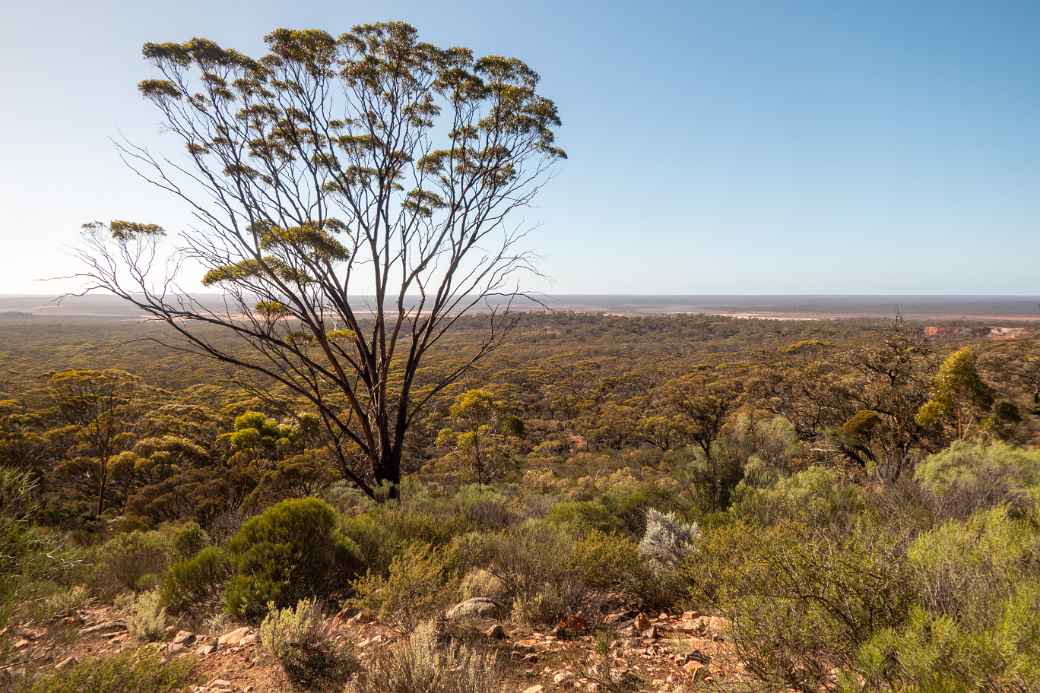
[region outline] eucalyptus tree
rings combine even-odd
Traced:
[[[337,38],[323,31],[278,29],[266,36],[267,54],[255,58],[199,37],[183,43],[147,43],[142,52],[159,74],[139,84],[140,92],[158,108],[165,130],[183,146],[182,158],[161,157],[138,145],[120,144],[124,159],[140,176],[183,201],[196,221],[172,243],[160,225],[127,221],[85,224],[87,289],[114,293],[173,328],[182,347],[265,376],[318,413],[340,472],[372,498],[381,484],[397,496],[405,434],[432,397],[500,343],[515,322],[514,300],[524,297],[517,277],[534,269],[522,243],[528,229],[515,216],[529,204],[565,153],[554,142],[560,121],[555,104],[538,92],[539,76],[521,60],[498,56],[477,57],[466,47],[441,48],[419,40],[416,29],[402,22],[360,25]],[[455,358],[449,371],[426,377],[420,367],[424,358],[463,315],[480,313],[485,334],[475,350]],[[219,308],[190,296],[180,276],[200,264],[203,284],[221,289],[224,299]],[[239,337],[242,345],[230,348],[207,327]]]
[[[99,370],[69,370],[52,373],[48,380],[49,397],[53,405],[53,416],[60,426],[47,433],[49,437],[64,441],[65,457],[58,463],[57,475],[81,490],[83,496],[93,501],[93,517],[100,517],[105,509],[117,478],[129,472],[118,454],[128,449],[133,441],[133,429],[140,413],[137,409],[144,401],[146,392],[136,377],[124,371],[113,369]]]

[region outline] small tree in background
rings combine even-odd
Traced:
[[[465,47],[442,48],[420,41],[416,30],[403,22],[359,25],[337,38],[322,31],[277,29],[265,37],[269,53],[257,59],[205,39],[144,45],[144,55],[160,74],[140,84],[140,92],[160,110],[166,130],[182,143],[185,160],[176,163],[129,144],[121,149],[127,163],[145,179],[182,200],[194,214],[196,225],[183,232],[169,262],[163,262],[165,231],[158,225],[126,221],[86,224],[85,277],[89,290],[112,292],[168,325],[185,340],[178,346],[265,376],[307,402],[318,414],[341,473],[372,498],[384,483],[397,498],[405,434],[429,400],[500,343],[514,323],[509,310],[520,293],[516,276],[531,267],[513,216],[533,199],[554,163],[565,155],[553,142],[560,121],[554,103],[537,92],[539,76],[519,59],[496,56],[477,58]],[[478,305],[486,306],[486,335],[474,352],[459,356],[449,370],[434,376],[419,369],[425,357],[460,319]],[[177,283],[185,263],[203,265],[203,283],[225,292],[219,308],[195,299]],[[230,347],[202,327],[216,327],[241,339],[241,347]]]
[[[51,431],[52,436],[65,438],[71,444],[66,450],[67,458],[60,462],[56,474],[93,501],[94,517],[101,516],[111,496],[113,480],[133,474],[132,462],[127,469],[126,460],[118,454],[129,448],[133,441],[132,429],[137,419],[133,408],[144,389],[135,377],[125,371],[110,369],[106,370],[70,370],[53,373],[48,382],[48,390],[56,418],[63,425]]]
[[[970,347],[964,347],[952,353],[944,360],[933,379],[930,398],[918,411],[916,418],[918,424],[926,428],[941,426],[950,426],[958,439],[966,437],[981,418],[989,411],[993,404],[992,390],[982,381],[977,369],[975,351]]]
[[[478,484],[488,483],[499,476],[511,457],[516,440],[524,434],[523,422],[517,417],[509,413],[505,402],[496,398],[489,389],[471,389],[459,395],[451,406],[449,412],[455,428],[443,428],[437,436],[437,445],[451,446],[453,454],[467,464]]]

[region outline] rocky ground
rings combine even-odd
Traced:
[[[558,690],[597,691],[650,690],[654,691],[747,690],[753,688],[726,639],[726,621],[721,618],[688,611],[680,615],[617,612],[606,615],[595,628],[579,616],[547,632],[512,626],[476,611],[454,621],[453,628],[497,650],[508,676],[502,689],[530,693],[547,693]],[[253,693],[290,690],[291,686],[279,666],[261,650],[256,629],[249,626],[217,626],[214,632],[195,632],[172,626],[167,629],[167,641],[149,644],[168,657],[194,656],[199,683],[193,693]],[[53,625],[22,623],[9,628],[12,647],[0,672],[13,675],[28,669],[64,668],[75,662],[141,646],[130,637],[126,625],[110,607],[87,608]],[[408,634],[362,613],[340,614],[330,620],[329,627],[338,646],[350,646],[361,664]],[[602,656],[604,646],[610,654]]]

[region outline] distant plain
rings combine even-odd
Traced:
[[[623,315],[708,314],[750,318],[803,320],[811,319],[890,318],[899,315],[912,320],[961,320],[995,322],[1040,321],[1040,296],[904,295],[541,295],[533,295],[537,302],[519,300],[513,305],[522,310],[538,309]],[[0,295],[0,316],[13,317],[18,314],[42,317],[80,318],[93,317],[133,319],[141,315],[134,307],[112,296],[100,295],[61,298],[41,295]],[[195,297],[211,309],[223,310],[223,301],[220,295],[210,294]],[[358,297],[358,307],[364,306],[372,300]]]

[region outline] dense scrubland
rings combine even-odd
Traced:
[[[10,319],[0,348],[0,588],[5,686],[28,691],[177,690],[208,679],[204,651],[166,644],[176,630],[215,638],[245,624],[256,634],[257,659],[302,689],[368,691],[478,691],[536,686],[599,689],[1040,690],[1040,379],[1037,334],[1006,340],[924,339],[921,325],[898,320],[787,322],[697,316],[627,317],[563,313],[525,316],[507,343],[435,397],[429,412],[408,431],[400,499],[362,494],[347,478],[308,406],[275,384],[156,344],[169,329],[136,321]],[[632,664],[669,621],[682,613],[709,621],[735,664],[729,670],[703,653],[669,661],[675,675],[651,680]],[[518,632],[547,634],[581,649],[581,665],[555,679],[507,646]],[[84,635],[84,614],[106,613],[127,636],[106,654],[69,661],[31,655],[42,641],[73,650]],[[424,379],[450,369],[483,333],[462,320],[424,362]],[[376,653],[363,653],[335,624],[377,622],[389,634]]]

